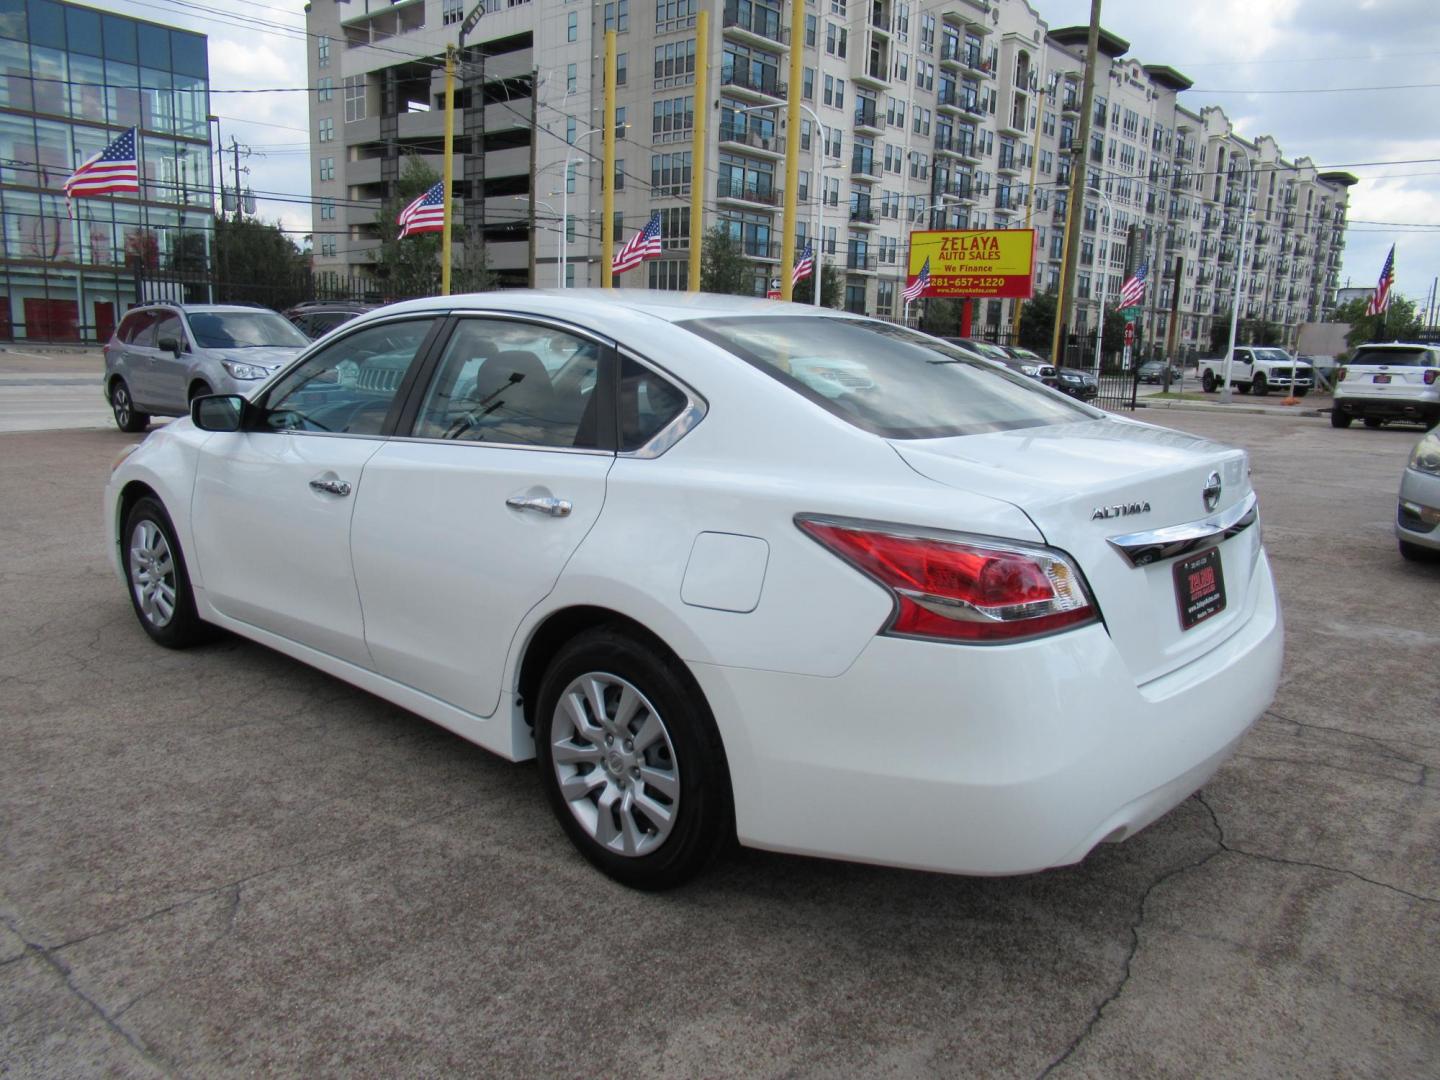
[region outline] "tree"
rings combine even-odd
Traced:
[[[1338,306],[1331,315],[1331,322],[1347,323],[1352,327],[1346,337],[1347,344],[1352,348],[1365,343],[1414,339],[1424,328],[1420,319],[1416,317],[1416,302],[1392,293],[1388,311],[1380,316],[1367,315],[1368,298],[1356,298]]]
[[[739,242],[720,226],[714,226],[705,232],[702,248],[700,288],[702,292],[735,295],[754,296],[755,272],[753,266],[745,257]],[[822,300],[825,293],[822,287]]]
[[[838,308],[842,306],[844,291],[844,276],[836,266],[826,262],[823,268],[823,282],[821,290],[821,306],[828,308]],[[814,295],[813,274],[794,287],[792,299],[796,303],[809,304],[813,302]]]
[[[938,297],[917,301],[923,305],[918,328],[927,333],[939,336],[955,336],[960,334],[961,320],[961,305],[972,301]],[[903,295],[898,302],[904,307]]]
[[[1057,295],[1053,292],[1045,292],[1033,296],[1022,304],[1018,332],[1018,345],[1048,356],[1053,344],[1053,334],[1057,303]]]
[[[214,253],[217,301],[260,303],[279,310],[311,297],[311,284],[307,259],[279,225],[252,218],[239,217],[228,219],[222,217],[215,221]]]
[[[1236,345],[1269,346],[1278,347],[1283,345],[1284,331],[1280,325],[1266,320],[1242,319],[1236,325]],[[1210,340],[1211,352],[1223,356],[1229,344],[1229,319],[1221,318],[1212,322],[1210,329]]]
[[[440,232],[426,232],[401,238],[397,218],[406,205],[435,185],[440,177],[416,155],[409,155],[391,196],[383,202],[375,222],[380,244],[376,257],[375,275],[382,282],[382,291],[391,299],[437,295],[441,285],[440,258],[443,238]],[[477,236],[464,237],[462,228],[452,221],[451,292],[483,291],[494,287],[496,276],[489,268],[483,241]]]

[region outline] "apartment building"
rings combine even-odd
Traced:
[[[1286,160],[1272,138],[1242,139],[1218,107],[1193,112],[1177,100],[1192,83],[1169,66],[1140,63],[1117,34],[1101,33],[1089,147],[1077,148],[1086,28],[1051,28],[1026,0],[806,0],[803,41],[790,42],[788,10],[772,0],[710,0],[709,101],[695,102],[696,16],[708,0],[569,2],[562,0],[490,0],[468,40],[457,139],[457,189],[469,235],[480,235],[504,284],[550,284],[597,285],[600,279],[601,60],[605,30],[616,29],[619,53],[615,244],[661,211],[664,256],[615,279],[618,287],[686,288],[691,184],[703,183],[704,227],[721,226],[738,241],[753,267],[757,295],[780,271],[787,82],[791,47],[803,49],[797,241],[814,240],[825,262],[843,273],[845,308],[902,319],[908,236],[913,229],[1034,227],[1037,234],[1036,290],[1058,289],[1072,154],[1089,155],[1077,259],[1077,327],[1094,327],[1103,292],[1111,307],[1124,277],[1145,260],[1152,282],[1139,324],[1146,351],[1160,347],[1172,327],[1179,350],[1204,351],[1213,319],[1227,319],[1238,261],[1245,182],[1253,186],[1242,315],[1296,326],[1330,306],[1343,240],[1348,175],[1318,172],[1308,159]],[[375,202],[391,188],[406,153],[419,153],[440,171],[441,54],[465,13],[459,0],[314,0],[310,6],[312,113],[317,268],[364,272],[373,262]],[[976,332],[1010,333],[1015,303],[985,300],[976,308]],[[707,109],[705,177],[693,175],[696,108]]]

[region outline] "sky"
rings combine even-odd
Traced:
[[[1180,100],[1193,110],[1220,104],[1243,137],[1272,135],[1288,159],[1306,155],[1323,168],[1345,169],[1361,179],[1352,189],[1341,285],[1373,287],[1391,243],[1396,245],[1396,291],[1423,303],[1440,268],[1440,48],[1438,0],[1201,0],[1102,0],[1102,26],[1132,43],[1130,56],[1176,68],[1195,82]],[[226,11],[220,0],[107,0],[110,9],[208,34],[211,84],[215,91],[304,86],[306,79],[303,0],[268,0],[244,5],[245,15]],[[308,117],[305,94],[269,92],[249,94],[213,93],[211,104],[227,146],[232,135],[242,144],[242,184],[257,191],[259,215],[288,228],[299,242],[312,226],[307,204],[309,194]],[[1051,28],[1088,23],[1090,0],[1031,0]],[[227,154],[226,186],[232,181]]]

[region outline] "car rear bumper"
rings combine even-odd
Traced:
[[[1432,422],[1440,417],[1440,394],[1433,393],[1412,397],[1387,396],[1383,397],[1352,396],[1343,393],[1343,383],[1337,386],[1333,403],[1334,410],[1342,414],[1357,418],[1405,419],[1423,422]]]
[[[1408,467],[1403,473],[1399,494],[1395,532],[1398,539],[1423,547],[1440,550],[1440,476],[1429,475]]]
[[[844,675],[829,679],[699,664],[691,667],[711,702],[725,742],[734,786],[738,836],[744,844],[766,849],[973,875],[1022,873],[1080,861],[1098,842],[1130,836],[1181,802],[1211,776],[1273,699],[1282,666],[1283,628],[1269,565],[1262,555],[1245,601],[1247,619],[1235,633],[1195,662],[1137,687],[1103,626],[1095,626],[1013,646],[972,647],[877,637]]]

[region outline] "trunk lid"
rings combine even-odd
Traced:
[[[938,482],[1009,502],[1027,514],[1051,545],[1072,555],[1084,574],[1118,650],[1138,684],[1148,682],[1202,655],[1240,628],[1245,597],[1259,556],[1259,528],[1252,526],[1217,544],[1226,606],[1189,629],[1182,629],[1174,557],[1135,567],[1109,541],[1113,537],[1188,524],[1239,507],[1251,494],[1246,453],[1193,436],[1129,421],[1095,420],[943,439],[891,441],[894,449],[916,472]],[[1213,509],[1207,507],[1204,493],[1213,473],[1219,475],[1221,490]]]

